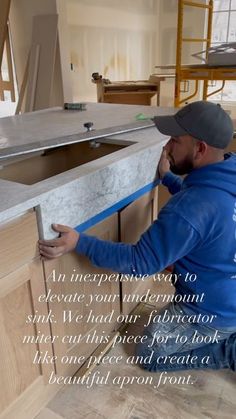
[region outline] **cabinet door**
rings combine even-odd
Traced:
[[[158,188],[158,212],[165,206],[171,197],[172,195],[169,193],[168,188],[162,185],[159,185]]]
[[[236,138],[235,136],[229,145],[226,151],[228,152],[232,152],[236,153]]]
[[[121,242],[130,243],[136,243],[139,239],[142,233],[148,229],[148,228],[157,216],[157,207],[158,189],[156,188],[149,192],[142,197],[132,203],[122,210],[119,215],[120,217],[120,238]],[[139,303],[135,301],[126,301],[128,295],[142,295],[147,289],[152,287],[153,283],[152,276],[144,281],[134,282],[124,282],[121,284],[122,290],[122,313],[127,314]]]
[[[115,328],[117,316],[120,312],[119,280],[115,281],[104,280],[99,287],[98,282],[103,274],[105,279],[105,275],[111,275],[112,272],[94,267],[86,257],[80,256],[75,253],[71,253],[65,255],[58,259],[45,262],[45,267],[47,292],[61,296],[68,296],[60,302],[49,302],[49,307],[55,316],[56,323],[52,323],[52,332],[56,339],[54,343],[54,352],[57,357],[56,364],[56,371],[58,375],[73,375],[80,367],[83,361],[72,363],[72,357],[88,357],[100,343],[99,337],[108,335]],[[115,214],[87,231],[88,234],[107,240],[118,241],[118,216]],[[95,282],[88,282],[89,274],[91,279],[94,274],[98,274]],[[74,301],[70,300],[70,296],[79,296],[81,300]],[[95,298],[97,294],[97,300],[91,301],[91,297]],[[74,280],[77,274],[77,281]]]
[[[35,314],[43,316],[46,320],[48,313],[46,304],[38,304],[38,296],[45,291],[42,264],[37,254],[37,243],[38,237],[36,219],[33,211],[15,220],[0,227],[0,304],[0,385],[1,389],[0,402],[0,413],[8,407],[8,413],[5,417],[28,417],[25,413],[21,416],[22,412],[16,406],[17,399],[27,402],[29,412],[35,398],[36,393],[39,399],[44,390],[47,378],[54,366],[40,363],[33,363],[34,357],[37,351],[47,351],[52,356],[52,345],[50,341],[50,331],[48,323],[41,322],[35,323],[32,318]],[[49,336],[49,342],[37,342],[37,335]],[[10,411],[12,402],[14,407],[17,412],[16,416]]]

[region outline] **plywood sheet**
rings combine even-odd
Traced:
[[[33,70],[29,75],[29,85],[35,85],[34,105],[33,110],[43,109],[50,107],[51,103],[53,81],[56,52],[57,38],[58,14],[53,14],[51,15],[38,15],[34,17],[33,22],[32,47],[33,52],[39,45],[40,49],[39,60],[36,70],[34,65]],[[37,69],[37,81],[30,82],[30,78],[35,79],[35,73]],[[32,92],[29,88],[26,96],[32,96]],[[32,104],[32,98],[28,101]]]

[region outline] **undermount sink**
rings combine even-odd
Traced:
[[[19,161],[10,162],[6,162],[6,165],[2,166],[0,172],[0,178],[3,179],[27,185],[32,185],[41,181],[69,170],[117,151],[134,143],[132,142],[125,143],[121,142],[117,143],[117,141],[105,139],[106,140],[80,142],[74,144],[66,145],[51,149],[46,150],[40,153],[39,152],[29,155],[21,156]]]

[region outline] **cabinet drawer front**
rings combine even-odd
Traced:
[[[120,230],[121,242],[130,243],[136,243],[140,238],[140,237],[148,228],[157,217],[157,206],[158,188],[156,187],[155,189],[147,193],[143,196],[136,200],[120,211],[119,215],[120,221]]]
[[[135,243],[139,240],[141,235],[145,232],[157,216],[158,198],[158,191],[157,187],[155,189],[147,193],[146,194],[130,204],[119,213],[120,219],[120,232],[121,242],[130,243]],[[134,296],[134,294],[141,297],[146,292],[148,288],[152,288],[154,278],[150,277],[144,281],[132,282],[121,282],[122,294],[122,313],[126,315],[130,313],[138,303],[135,299],[132,303],[132,299],[127,301],[127,298]]]
[[[37,246],[38,236],[36,217],[35,212],[32,211],[26,214],[25,214],[18,218],[7,223],[0,227],[0,278],[10,273],[39,255]]]

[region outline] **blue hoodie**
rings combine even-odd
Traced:
[[[82,233],[77,244],[76,251],[89,257],[92,263],[97,266],[107,268],[120,273],[131,274],[139,276],[150,275],[161,271],[168,266],[174,264],[174,273],[179,276],[175,286],[177,294],[186,295],[205,295],[201,302],[194,302],[184,303],[188,313],[214,315],[215,319],[209,324],[215,327],[236,329],[236,154],[228,153],[222,162],[211,164],[194,170],[183,180],[170,172],[163,178],[163,183],[173,195],[167,204],[160,212],[157,219],[152,225],[141,237],[137,244],[111,243]],[[192,274],[196,274],[196,280],[190,281],[185,279]]]

